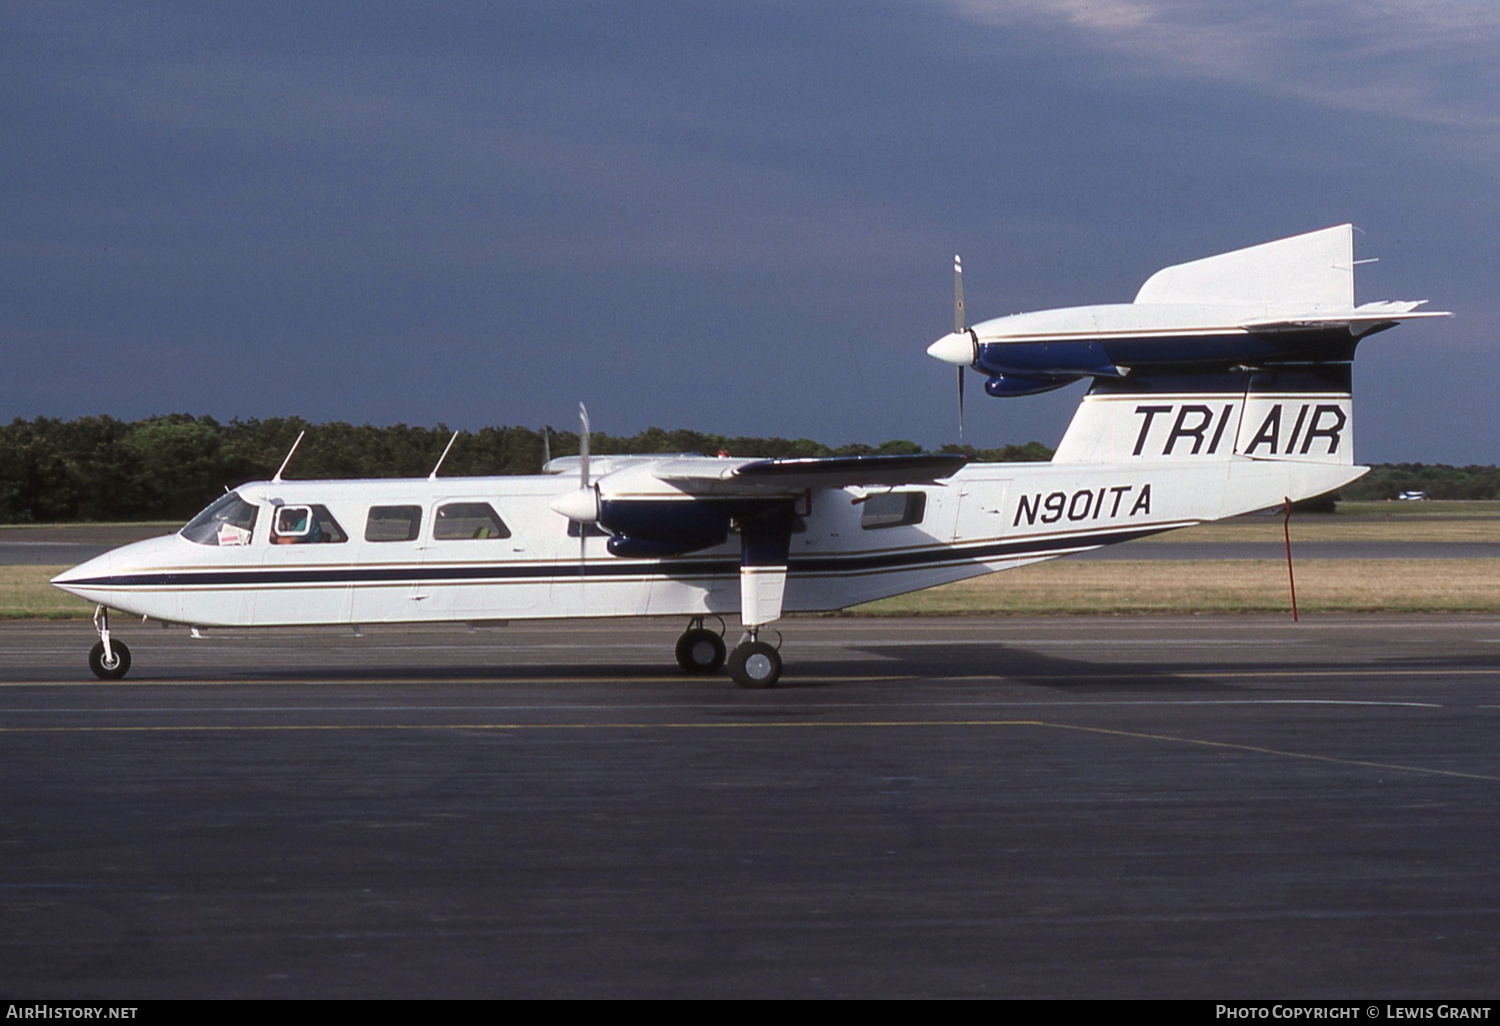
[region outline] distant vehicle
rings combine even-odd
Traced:
[[[1410,490],[1401,492],[1398,496],[1398,500],[1403,501],[1426,501],[1428,498],[1428,492],[1419,490]]]
[[[549,461],[540,476],[398,480],[253,481],[219,498],[178,533],[113,550],[54,578],[53,584],[98,605],[90,668],[102,679],[119,679],[131,667],[128,647],[110,633],[107,610],[193,627],[270,627],[649,615],[687,618],[675,655],[685,672],[710,674],[725,666],[742,687],[771,687],[782,673],[780,648],[763,639],[784,611],[832,610],[1328,493],[1366,472],[1352,458],[1351,362],[1360,339],[1426,313],[1413,301],[1354,304],[1352,226],[1343,225],[1162,269],[1149,279],[1131,303],[1037,312],[966,325],[956,261],[954,331],[928,347],[930,355],[957,365],[961,411],[963,377],[978,370],[991,397],[1020,396],[1094,379],[1050,463],[969,465],[962,454],[752,459],[663,454],[588,458],[588,419],[581,420],[582,455]],[[745,636],[732,652],[705,621],[737,614]],[[725,369],[754,390],[756,372]]]

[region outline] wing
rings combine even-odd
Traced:
[[[892,486],[910,484],[934,484],[950,477],[970,460],[963,454],[920,454],[916,455],[875,455],[747,460],[729,460],[709,458],[680,458],[661,461],[653,466],[652,475],[685,491],[711,490],[722,495],[726,490],[743,490],[754,493],[773,492],[800,492],[809,488],[835,488],[849,486]]]

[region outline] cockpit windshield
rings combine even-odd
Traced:
[[[250,544],[258,512],[257,506],[244,500],[236,493],[230,492],[220,498],[191,520],[180,532],[183,537],[198,544],[213,546],[237,546]]]

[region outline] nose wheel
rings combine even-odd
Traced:
[[[100,639],[91,649],[88,660],[91,671],[101,680],[117,680],[126,676],[131,664],[131,656],[128,647],[123,643],[110,637],[107,609],[101,605],[95,609],[94,624]]]
[[[131,655],[127,646],[119,640],[112,640],[108,654],[103,641],[96,642],[89,654],[89,667],[96,677],[102,680],[117,680],[126,676],[131,664]]]

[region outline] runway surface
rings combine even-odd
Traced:
[[[1252,616],[957,619],[793,619],[784,624],[785,687],[752,692],[669,668],[678,623],[623,621],[490,628],[209,634],[120,626],[136,660],[130,681],[105,685],[86,677],[87,624],[0,624],[0,988],[8,997],[353,996],[888,996],[1493,997],[1500,974],[1500,743],[1500,617],[1379,615],[1288,620]]]

